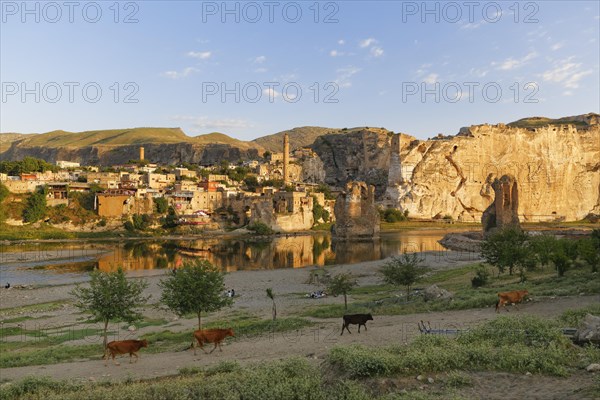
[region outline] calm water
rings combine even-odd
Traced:
[[[379,240],[342,242],[332,241],[328,233],[280,236],[265,240],[246,238],[228,238],[220,237],[191,240],[125,240],[121,242],[97,242],[33,243],[13,245],[0,245],[0,284],[46,284],[53,285],[87,280],[88,273],[96,268],[105,271],[113,271],[120,265],[132,276],[142,276],[177,267],[190,260],[197,259],[206,259],[226,271],[286,268],[296,268],[368,261],[381,259],[407,252],[428,251],[438,251],[441,258],[450,255],[437,242],[449,231],[445,230],[415,230],[398,232],[384,232]]]

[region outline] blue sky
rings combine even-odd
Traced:
[[[556,117],[599,111],[600,16],[599,1],[485,2],[395,2],[391,1],[289,2],[242,2],[158,1],[118,2],[75,2],[72,9],[58,3],[29,2],[25,11],[21,2],[2,1],[0,76],[2,84],[0,131],[30,133],[61,129],[72,131],[149,126],[180,127],[190,136],[217,131],[246,140],[298,126],[310,125],[332,127],[376,126],[425,138],[441,133],[454,135],[461,127],[472,124],[506,122],[533,115]]]

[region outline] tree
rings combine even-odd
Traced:
[[[266,291],[267,297],[272,300],[272,311],[273,321],[277,320],[276,319],[277,314],[276,305],[274,298],[275,297],[273,292],[272,289],[273,288],[267,288]]]
[[[169,207],[167,199],[163,197],[158,197],[160,198],[155,198],[153,199],[156,210],[157,213],[162,214],[166,213],[168,211],[168,207]]]
[[[0,204],[10,193],[10,192],[6,186],[1,182],[0,183]]]
[[[520,268],[522,280],[524,277],[524,269],[535,267],[535,260],[528,242],[528,235],[519,229],[510,228],[506,228],[491,235],[482,242],[481,249],[481,253],[486,262],[498,268],[499,272],[503,273],[507,267],[511,276],[515,267]]]
[[[559,245],[557,240],[555,236],[546,234],[535,236],[530,238],[530,245],[535,257],[542,267],[548,266],[551,261],[551,257],[552,253]]]
[[[76,298],[75,306],[84,312],[92,315],[91,322],[104,322],[103,334],[104,338],[103,344],[106,348],[107,340],[107,330],[109,321],[119,321],[123,320],[129,323],[142,319],[142,315],[139,310],[149,298],[142,295],[143,291],[148,285],[146,281],[140,280],[128,281],[122,268],[118,268],[116,272],[109,272],[95,271],[90,274],[91,279],[89,287],[77,286],[69,293]]]
[[[232,303],[232,299],[222,295],[224,291],[224,274],[209,262],[206,260],[197,260],[193,263],[185,263],[182,268],[178,269],[176,273],[158,284],[162,289],[161,301],[172,311],[181,316],[192,314],[196,315],[198,319],[198,327],[202,330],[201,318],[202,312],[209,312],[216,311]]]
[[[597,272],[600,266],[600,240],[591,237],[578,240],[578,246],[579,256],[592,268],[592,272]]]
[[[41,191],[37,191],[31,194],[27,200],[27,204],[25,209],[23,211],[23,217],[24,221],[32,223],[37,221],[41,219],[45,216],[47,208],[46,194],[45,189]]]
[[[345,308],[347,311],[347,294],[351,291],[353,287],[357,286],[357,282],[354,278],[354,276],[348,273],[342,273],[332,277],[328,285],[328,292],[335,296],[340,295],[344,295],[344,302]]]
[[[384,282],[397,286],[405,286],[407,293],[407,299],[410,299],[410,289],[413,284],[418,281],[425,271],[423,266],[421,265],[422,259],[420,259],[416,253],[409,254],[405,253],[400,257],[393,257],[391,261],[384,265],[380,270],[380,272],[383,277]]]

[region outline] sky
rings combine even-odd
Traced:
[[[598,1],[415,2],[387,1],[258,1],[254,2],[160,1],[35,2],[1,1],[0,42],[0,132],[38,133],[61,129],[71,131],[144,127],[180,127],[190,136],[219,131],[244,141],[299,126],[320,126],[336,128],[363,126],[381,127],[425,139],[439,134],[456,134],[461,127],[475,124],[507,122],[530,116],[560,117],[600,111],[600,6]]]

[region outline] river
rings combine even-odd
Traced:
[[[264,238],[216,236],[212,238],[186,239],[137,239],[114,241],[27,242],[9,245],[0,244],[0,284],[54,285],[85,281],[92,270],[112,271],[120,266],[131,276],[144,276],[179,267],[186,262],[198,259],[205,259],[227,272],[239,270],[252,270],[348,264],[382,259],[408,252],[435,251],[442,257],[453,256],[437,242],[447,233],[454,230],[414,230],[382,232],[380,239],[374,240],[341,242],[333,241],[329,233],[293,234]]]

